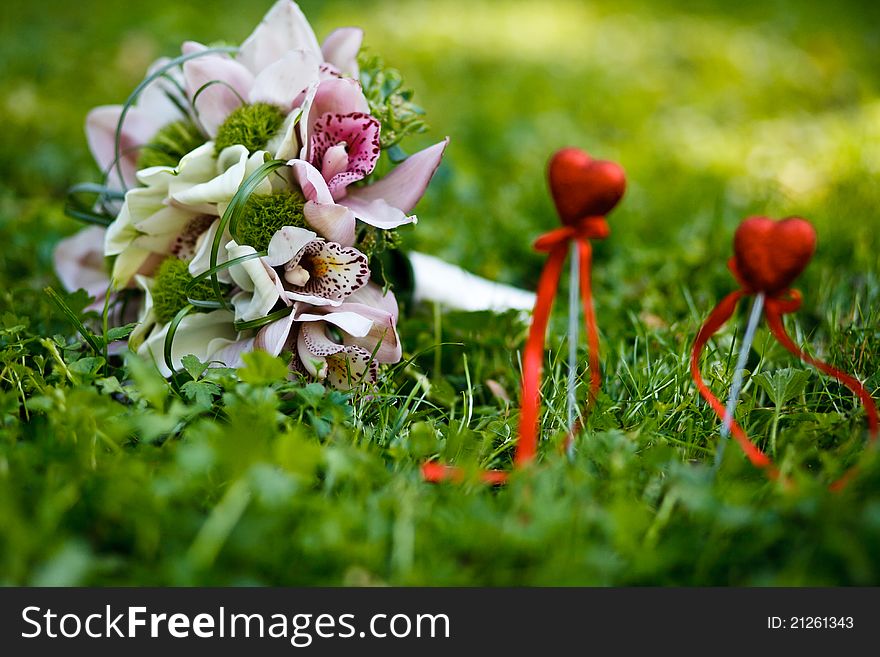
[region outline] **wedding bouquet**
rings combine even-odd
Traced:
[[[60,243],[56,251],[56,266],[63,285],[72,290],[83,288],[107,309],[135,302],[138,324],[129,337],[129,348],[152,357],[165,377],[181,367],[181,358],[191,353],[203,361],[238,367],[243,353],[258,348],[273,354],[292,353],[290,369],[341,388],[376,380],[379,364],[396,362],[402,357],[397,327],[398,303],[386,280],[378,281],[373,266],[381,252],[398,246],[396,228],[417,221],[412,212],[441,161],[448,139],[406,158],[399,144],[406,135],[425,129],[421,114],[395,72],[361,51],[362,31],[356,28],[338,28],[320,45],[299,7],[290,0],[279,0],[239,48],[210,48],[196,42],[184,42],[179,58],[158,60],[125,105],[97,107],[86,118],[88,145],[105,175],[104,185],[77,188],[99,195],[95,206],[74,205],[73,214],[97,224]]]

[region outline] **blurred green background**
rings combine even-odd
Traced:
[[[446,162],[419,211],[421,224],[406,231],[407,245],[443,256],[488,276],[526,286],[534,285],[541,259],[529,251],[532,238],[556,221],[545,189],[544,166],[551,151],[568,143],[624,164],[631,182],[625,202],[612,218],[613,238],[599,248],[598,284],[622,281],[635,296],[650,276],[660,283],[660,298],[643,300],[647,311],[664,314],[664,287],[709,268],[720,271],[735,223],[748,213],[803,214],[816,222],[820,232],[820,263],[840,257],[850,264],[876,270],[878,188],[874,180],[880,168],[880,25],[878,3],[612,1],[493,2],[482,0],[435,0],[403,2],[301,2],[320,39],[338,25],[357,24],[366,30],[366,44],[402,71],[428,115],[431,131],[408,144],[411,150],[447,135],[453,139]],[[177,53],[182,40],[240,42],[270,6],[269,0],[154,1],[134,4],[95,0],[28,2],[13,0],[2,7],[0,107],[0,218],[4,240],[20,246],[3,256],[6,275],[50,277],[47,267],[33,268],[34,255],[45,265],[52,239],[76,227],[60,215],[59,205],[68,184],[95,177],[81,128],[86,112],[95,105],[122,102],[156,56]],[[675,267],[668,267],[668,248],[681,250]],[[29,239],[31,228],[46,240]]]

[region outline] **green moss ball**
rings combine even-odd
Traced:
[[[244,145],[251,153],[265,148],[268,142],[282,126],[285,116],[280,108],[266,103],[256,103],[249,105],[242,105],[231,113],[219,128],[215,140],[215,151],[218,155],[227,147],[238,144]]]
[[[156,166],[163,166],[176,167],[183,156],[202,145],[206,140],[197,126],[191,120],[180,120],[168,124],[159,130],[152,140],[141,149],[137,163],[138,170]]]
[[[163,323],[170,322],[174,317],[188,302],[187,287],[193,279],[189,272],[187,263],[175,257],[169,257],[160,266],[156,273],[152,291],[153,308],[158,322]],[[193,299],[212,299],[214,295],[210,282],[206,279],[196,285],[190,294]]]
[[[258,251],[266,250],[274,234],[284,226],[291,226],[303,228],[309,228],[304,216],[305,197],[298,191],[291,190],[269,195],[254,194],[248,199],[241,217],[236,225],[233,237],[240,244],[251,246]]]

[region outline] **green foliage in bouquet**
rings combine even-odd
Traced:
[[[371,112],[381,123],[381,145],[383,149],[393,149],[407,136],[425,131],[427,126],[424,120],[424,110],[412,102],[413,90],[404,87],[403,76],[395,69],[387,67],[383,59],[378,55],[362,50],[358,57],[361,84]],[[392,161],[397,161],[396,151],[391,151]]]

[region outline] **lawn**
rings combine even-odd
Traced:
[[[880,585],[880,457],[865,448],[865,415],[849,391],[795,359],[759,329],[737,418],[795,482],[791,489],[765,479],[731,443],[719,470],[712,469],[720,422],[697,394],[688,371],[689,348],[704,317],[735,284],[725,265],[736,225],[749,214],[808,217],[819,232],[818,252],[798,283],[805,306],[786,320],[791,334],[812,353],[857,376],[875,396],[880,389],[880,42],[876,3],[767,1],[716,2],[447,0],[301,3],[320,37],[339,25],[357,24],[366,30],[366,45],[403,73],[431,127],[405,144],[410,152],[449,136],[447,156],[418,212],[421,222],[402,231],[404,247],[438,255],[487,277],[534,290],[544,257],[530,250],[534,237],[557,224],[543,173],[550,153],[570,143],[623,165],[630,181],[623,203],[609,218],[613,234],[595,247],[594,290],[601,333],[603,391],[568,461],[558,448],[566,433],[564,304],[559,304],[548,337],[541,458],[503,487],[423,483],[418,465],[435,455],[466,467],[509,467],[516,441],[521,349],[528,329],[518,317],[407,306],[400,322],[405,360],[385,373],[378,392],[351,395],[285,382],[281,360],[254,357],[242,371],[192,371],[188,387],[171,386],[143,361],[93,355],[43,289],[61,289],[52,269],[52,247],[79,224],[63,214],[67,187],[97,177],[82,132],[83,119],[91,106],[122,102],[156,56],[176,53],[182,40],[239,42],[266,11],[269,0],[6,2],[0,32],[0,245],[0,585]],[[706,350],[702,372],[719,397],[730,385],[746,307]],[[825,486],[858,460],[861,474],[845,491],[831,494]],[[75,312],[86,306],[83,295],[66,295]]]

